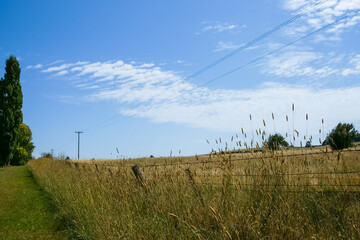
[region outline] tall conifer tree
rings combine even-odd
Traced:
[[[11,55],[6,62],[5,73],[4,78],[0,80],[0,107],[3,111],[3,114],[0,118],[0,166],[12,163],[13,158],[17,145],[18,138],[20,129],[20,125],[23,119],[22,111],[23,97],[20,82],[20,69],[19,64],[16,58]]]

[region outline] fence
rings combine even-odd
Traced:
[[[228,177],[232,177],[235,183],[230,184],[237,185],[252,187],[252,186],[271,187],[275,186],[280,187],[286,187],[290,189],[311,187],[314,189],[318,189],[322,190],[326,188],[332,188],[338,191],[345,188],[350,189],[355,192],[360,192],[360,168],[351,170],[343,169],[335,169],[332,171],[313,171],[291,172],[261,173],[240,173],[235,171],[226,173]],[[147,186],[147,176],[143,173],[149,171],[155,174],[160,174],[159,169],[164,168],[163,176],[172,176],[173,172],[169,173],[165,170],[180,167],[180,171],[176,172],[176,177],[187,177],[192,184],[196,192],[198,193],[197,184],[211,183],[216,186],[221,184],[221,180],[225,176],[223,172],[215,171],[207,165],[214,164],[224,163],[224,160],[211,160],[211,155],[209,155],[209,160],[196,161],[156,163],[139,165],[137,164],[89,164],[76,162],[74,163],[68,162],[69,165],[83,171],[94,170],[98,172],[108,172],[111,176],[117,171],[127,169],[132,170],[136,177],[143,186]],[[331,155],[339,161],[342,157],[348,153],[359,153],[360,149],[351,149],[338,152],[328,151],[310,152],[290,154],[283,152],[269,156],[259,155],[248,156],[234,159],[230,158],[225,160],[229,164],[242,161],[262,161],[275,159],[288,158],[312,157],[320,155],[327,156]],[[281,183],[256,184],[251,180],[264,178],[269,179],[282,178],[283,182]],[[210,168],[211,172],[201,171],[197,173],[197,165],[202,165]],[[231,156],[226,153],[218,156]],[[192,166],[195,171],[189,171]],[[298,178],[296,185],[294,180]]]

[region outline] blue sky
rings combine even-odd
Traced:
[[[294,141],[297,146],[305,138],[313,137],[313,143],[317,144],[323,136],[319,129],[329,132],[338,122],[350,122],[360,129],[360,111],[356,103],[360,102],[360,43],[360,0],[339,0],[317,1],[309,0],[215,1],[0,1],[0,61],[3,65],[0,75],[4,74],[5,61],[11,54],[18,58],[22,70],[21,80],[24,97],[24,121],[32,130],[36,156],[53,149],[55,155],[62,153],[75,159],[77,155],[77,136],[74,132],[79,130],[84,132],[81,136],[81,158],[106,158],[154,156],[185,155],[207,153],[225,143],[216,144],[215,139],[221,138],[228,141],[231,148],[236,146],[230,137],[238,135],[238,140],[249,143],[254,132],[254,142],[262,140],[256,134],[256,130],[265,130],[267,134],[292,132],[292,124],[301,135]],[[302,12],[303,16],[195,77],[188,77],[193,74]],[[240,66],[245,66],[219,79],[212,80]],[[313,34],[309,34],[328,25],[329,26]],[[247,134],[247,138],[242,134],[241,127]],[[293,102],[296,110],[291,112]]]

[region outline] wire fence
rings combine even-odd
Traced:
[[[283,169],[282,171],[275,170],[259,173],[240,168],[234,168],[228,172],[223,171],[216,166],[206,165],[210,164],[225,163],[221,160],[207,160],[201,161],[194,159],[193,161],[179,162],[172,162],[145,164],[139,164],[138,166],[147,173],[149,177],[155,180],[159,177],[169,178],[176,177],[187,177],[185,170],[192,168],[194,179],[203,185],[207,183],[214,186],[221,185],[224,177],[231,177],[233,181],[231,185],[243,188],[261,187],[266,188],[282,187],[288,191],[292,191],[296,192],[297,190],[306,191],[310,189],[316,191],[340,191],[360,193],[360,168],[351,169],[341,168],[328,171],[322,170],[291,172],[287,172]],[[343,154],[352,152],[356,153],[360,152],[360,149],[347,149],[349,150],[337,151],[301,152],[302,153],[289,154],[283,151],[281,154],[263,155],[258,154],[251,157],[231,158],[225,160],[231,163],[238,161],[247,161],[271,159],[277,159],[293,157],[312,156],[322,155],[326,156],[331,154],[335,163]],[[117,171],[120,173],[129,171],[137,162],[132,160],[134,164],[129,164],[99,163],[91,164],[76,162],[75,163],[67,162],[71,166],[75,165],[78,170],[85,171],[91,170],[92,171],[107,173],[112,176]],[[267,183],[264,181],[257,183],[255,179],[271,180]],[[219,156],[232,155],[229,153],[224,153]],[[195,166],[199,164],[203,164],[204,168]],[[277,177],[282,179],[278,182],[274,181]],[[210,159],[217,155],[211,154],[209,158]],[[178,166],[184,166],[181,168],[175,168]],[[153,169],[147,172],[146,169]],[[177,171],[171,171],[172,168]]]
[[[322,154],[328,155],[332,154],[340,154],[348,152],[360,152],[360,149],[347,149],[349,150],[338,151],[340,152],[328,151],[323,151],[307,153],[282,154],[276,155],[263,156],[257,155],[259,156],[232,159],[226,160],[229,162],[250,161],[257,160],[264,160],[277,158],[294,157],[310,156],[314,156]],[[221,163],[224,161],[218,160],[210,160],[198,161],[194,160],[196,161],[178,162],[173,162],[157,164],[156,163],[152,164],[138,164],[143,168],[154,168],[158,167],[179,166],[195,165],[208,164],[212,164]],[[102,165],[119,167],[126,168],[132,167],[133,165],[112,164],[108,163],[110,164],[102,164]],[[230,154],[234,155],[234,153],[224,153],[226,156],[226,154],[230,155]],[[216,157],[214,153],[209,156]],[[239,157],[242,154],[244,153],[239,153]],[[169,157],[170,159],[174,157]],[[220,156],[222,155],[221,153]]]

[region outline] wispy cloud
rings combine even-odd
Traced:
[[[360,75],[360,54],[356,55],[352,54],[337,54],[333,52],[325,53],[308,50],[300,50],[300,48],[293,48],[291,49],[268,57],[262,65],[264,74],[265,73],[283,77],[312,77],[313,83],[318,84],[317,79],[325,78],[332,75],[336,76]]]
[[[233,50],[238,48],[242,46],[243,45],[235,44],[232,42],[227,42],[219,41],[215,50],[212,51],[218,52],[228,50]]]
[[[30,65],[25,68],[27,69],[38,69],[43,67],[43,65],[42,64],[39,64],[35,65]]]
[[[349,60],[349,62],[352,66],[352,68],[347,68],[342,71],[342,75],[344,76],[353,75],[359,75],[360,73],[360,54],[355,55],[353,58]]]
[[[63,70],[58,72],[55,74],[58,76],[66,75],[68,72],[67,70]]]
[[[202,28],[202,32],[218,32],[218,33],[227,31],[234,32],[236,31],[234,30],[239,30],[240,28],[244,28],[247,26],[244,24],[240,26],[239,26],[236,24],[232,24],[225,22],[225,23],[217,21],[205,21],[201,23],[206,26]]]
[[[89,62],[80,62],[79,60],[79,62],[68,64],[63,64],[59,66],[51,67],[50,67],[46,69],[42,70],[42,72],[53,72],[60,71],[66,69],[70,67],[81,65],[87,64]]]
[[[85,96],[81,99],[88,102],[111,101],[118,102],[122,114],[137,117],[147,118],[155,122],[173,122],[199,128],[204,128],[219,131],[237,132],[242,127],[249,127],[248,114],[250,113],[260,121],[267,116],[271,117],[271,111],[285,119],[285,115],[289,113],[291,103],[295,102],[300,108],[300,113],[305,114],[305,111],[320,123],[320,118],[326,118],[332,125],[339,121],[357,121],[360,117],[360,110],[347,109],[349,99],[354,102],[360,101],[360,87],[329,89],[317,89],[310,86],[268,83],[254,89],[236,90],[227,90],[219,89],[211,90],[205,87],[200,87],[186,81],[174,71],[166,71],[156,66],[133,65],[120,61],[88,63],[79,65],[70,63],[53,71],[55,74],[64,71],[68,71],[67,78],[72,79],[77,79],[73,86],[82,89]],[[319,57],[306,53],[301,54],[311,62]],[[314,128],[318,127],[315,123]]]
[[[340,40],[339,34],[346,30],[359,24],[360,22],[360,16],[357,15],[359,14],[351,15],[350,13],[360,10],[360,0],[330,0],[320,4],[315,10],[310,11],[307,15],[303,17],[296,23],[287,28],[286,33],[291,34],[301,34],[306,32],[311,29],[311,30],[318,29],[326,25],[347,14],[349,14],[349,17],[333,25],[326,30],[321,36],[316,39],[318,41],[327,41]],[[283,5],[284,9],[289,10],[296,14],[321,1],[315,0],[284,0]]]

